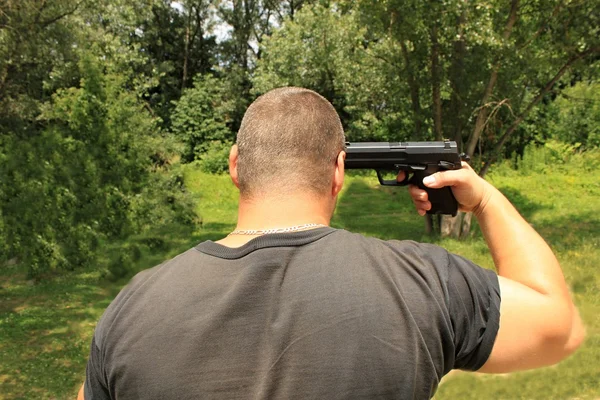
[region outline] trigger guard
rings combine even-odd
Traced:
[[[419,179],[416,175],[417,174],[413,174],[410,178],[411,179],[405,179],[406,181],[405,185],[411,184],[416,186],[420,186],[422,184],[422,180]],[[408,178],[408,175],[407,176]]]
[[[413,183],[414,175],[413,173],[413,175],[409,177],[409,173],[407,171],[403,171],[405,172],[405,176],[403,180],[402,181],[398,181],[397,184],[399,186],[405,186],[409,184]]]

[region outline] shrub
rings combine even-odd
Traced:
[[[2,135],[0,150],[0,214],[2,218],[0,226],[0,260],[18,257],[29,269],[29,276],[34,278],[65,270],[72,270],[92,263],[97,255],[98,243],[105,239],[122,239],[133,233],[158,228],[161,224],[178,223],[191,224],[196,220],[192,203],[184,188],[182,176],[166,170],[164,149],[170,148],[164,141],[155,120],[143,107],[137,95],[128,88],[120,75],[104,71],[102,59],[84,52],[79,67],[82,78],[79,86],[57,91],[39,117],[41,131],[33,131],[24,137],[14,134]]]
[[[172,132],[185,146],[182,152],[182,159],[186,162],[190,162],[196,159],[200,159],[205,152],[209,151],[212,143],[217,142],[225,143],[233,139],[233,135],[227,125],[230,121],[229,116],[233,106],[225,100],[225,89],[223,83],[211,75],[200,75],[194,78],[194,87],[185,90],[180,99],[175,104],[175,108],[172,117]]]
[[[207,147],[206,151],[199,156],[199,165],[204,172],[213,173],[223,173],[228,171],[228,162],[229,154],[232,144],[231,142],[227,141],[223,142],[219,141],[211,141]]]
[[[594,148],[583,151],[578,143],[572,144],[561,142],[554,140],[549,140],[543,145],[530,144],[525,149],[522,157],[515,156],[514,154],[512,160],[506,160],[493,170],[495,174],[507,175],[510,164],[521,174],[540,173],[544,173],[556,171],[561,171],[564,173],[579,173],[595,171],[600,167],[600,149]]]

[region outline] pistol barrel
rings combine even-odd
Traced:
[[[436,164],[445,169],[455,169],[460,167],[460,158],[456,142],[452,141],[433,141],[429,142],[346,142],[346,154],[345,169],[399,169],[394,165],[404,165],[408,164],[419,165],[427,165]]]

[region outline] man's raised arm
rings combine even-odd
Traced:
[[[429,188],[451,187],[462,211],[473,212],[479,223],[492,255],[498,273],[501,293],[500,328],[491,355],[479,372],[500,373],[533,368],[554,364],[567,357],[581,344],[585,335],[582,322],[572,301],[558,261],[547,244],[498,190],[477,175],[467,164],[463,162],[463,168],[459,170],[439,172],[423,180]],[[424,215],[430,205],[425,191],[411,185],[410,192],[419,214]]]

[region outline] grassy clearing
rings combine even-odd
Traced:
[[[435,399],[597,399],[600,395],[600,308],[600,274],[597,269],[600,264],[600,177],[598,173],[586,174],[537,173],[526,176],[507,170],[502,174],[490,175],[489,180],[505,194],[554,249],[558,256],[578,307],[586,324],[588,335],[587,340],[578,353],[557,366],[534,371],[495,376],[456,372],[444,378]],[[450,239],[436,240],[423,235],[423,220],[415,215],[406,191],[379,187],[374,178],[351,177],[345,187],[333,222],[335,226],[386,239],[394,238],[431,241],[475,261],[484,267],[493,268],[493,263],[479,229],[474,229],[472,237],[465,241],[458,241]]]
[[[558,366],[535,371],[498,376],[487,376],[457,372],[445,377],[435,399],[597,399],[600,395],[600,279],[597,268],[600,263],[600,217],[599,213],[600,181],[598,174],[536,173],[526,176],[504,169],[489,178],[510,198],[521,212],[548,241],[557,253],[588,329],[587,341],[578,353]],[[97,267],[34,285],[27,282],[19,266],[0,268],[0,399],[60,399],[73,397],[83,379],[88,349],[95,324],[105,308],[126,282],[127,277],[115,283],[103,279]],[[467,241],[433,240],[423,234],[423,220],[415,213],[405,190],[379,187],[374,177],[349,176],[331,225],[386,239],[410,239],[435,242],[486,267],[494,267],[477,228]],[[152,266],[203,240],[220,238],[234,227],[237,210],[237,194],[228,177],[203,174],[191,166],[185,169],[186,184],[196,197],[198,213],[202,216],[202,226],[193,232],[175,228],[155,233],[165,241],[161,246],[152,248],[144,247],[141,256],[129,270],[134,271]],[[124,246],[107,247],[107,259],[115,256]]]
[[[461,398],[466,399],[496,398],[513,399],[597,399],[600,395],[600,304],[600,275],[598,268],[600,261],[600,177],[597,172],[592,174],[535,174],[528,176],[520,176],[515,173],[504,175],[493,175],[490,180],[503,192],[555,250],[587,328],[587,340],[577,353],[557,366],[539,370],[500,376],[488,376],[460,373],[448,376],[438,391],[437,399]],[[481,244],[473,246],[453,241],[445,241],[441,244],[468,257],[476,259],[483,265],[491,265],[491,258],[486,254],[476,254],[485,249],[479,236],[472,240]]]

